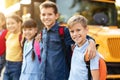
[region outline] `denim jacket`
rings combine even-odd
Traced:
[[[41,80],[68,80],[69,72],[69,71],[66,64],[65,60],[65,56],[63,51],[64,51],[62,47],[62,42],[58,32],[59,25],[56,21],[56,24],[49,30],[48,30],[45,28],[43,29],[42,34],[42,40],[40,44],[41,46],[41,71],[40,69],[41,76]],[[70,55],[70,52],[69,52],[71,48],[70,46],[74,43],[71,38],[69,32],[67,28],[64,28],[65,33],[64,40],[66,46],[67,54]]]

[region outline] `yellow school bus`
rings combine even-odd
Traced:
[[[120,30],[118,24],[119,24],[117,18],[117,10],[115,4],[115,0],[50,0],[56,2],[57,4],[60,15],[60,19],[59,17],[58,21],[63,24],[64,22],[66,25],[67,20],[73,15],[78,14],[80,14],[84,16],[88,19],[88,23],[89,31],[88,35],[92,36],[95,40],[97,44],[99,44],[98,50],[104,58],[105,62],[106,60],[108,74],[107,77],[108,80],[111,79],[120,79],[120,44]],[[41,26],[40,21],[38,16],[39,16],[39,6],[41,2],[46,1],[44,0],[34,0],[36,1],[31,1],[33,2],[29,5],[21,4],[21,11],[24,12],[22,13],[27,12],[23,9],[26,8],[28,9],[28,13],[30,13],[32,18],[33,18],[40,24],[40,28],[41,30]],[[31,7],[32,4],[32,9]],[[29,12],[32,11],[31,13]]]
[[[120,26],[118,26],[117,14],[117,10],[115,4],[115,0],[50,0],[56,2],[57,4],[60,15],[60,18],[57,20],[61,23],[65,23],[65,25],[67,21],[72,15],[79,14],[80,14],[84,16],[88,19],[88,23],[89,31],[88,35],[92,36],[95,40],[97,44],[99,44],[98,50],[104,58],[105,62],[106,60],[108,74],[107,77],[107,79],[116,79],[120,80],[120,45]],[[23,15],[30,14],[31,17],[35,19],[38,23],[39,26],[40,24],[40,29],[42,29],[39,17],[39,6],[41,2],[46,1],[44,0],[30,0],[32,1],[31,4],[20,4],[20,10],[21,16]]]

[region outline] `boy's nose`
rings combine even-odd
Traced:
[[[50,16],[46,15],[45,14],[45,18],[48,18]]]
[[[75,31],[73,35],[76,35],[78,33],[76,32]]]

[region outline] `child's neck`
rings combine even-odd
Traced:
[[[54,22],[53,24],[52,24],[48,26],[46,26],[47,30],[47,31],[51,29],[55,24]]]
[[[34,38],[30,39],[27,39],[28,42],[32,41],[33,39]]]
[[[80,47],[88,40],[86,39],[77,45],[79,46]]]

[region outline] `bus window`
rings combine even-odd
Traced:
[[[70,16],[71,17],[72,15],[79,14],[80,14],[84,16],[88,19],[88,23],[89,25],[93,25],[97,24],[94,18],[94,17],[97,13],[101,13],[105,15],[107,15],[105,16],[109,19],[106,20],[106,24],[104,22],[104,25],[114,25],[116,26],[117,24],[117,11],[114,3],[106,3],[95,1],[79,0],[65,0],[61,2],[61,0],[56,0],[56,2],[58,5],[59,12],[61,15],[63,19],[64,16],[64,22],[66,22]],[[69,1],[69,5],[68,3]]]

